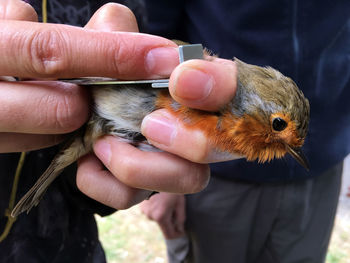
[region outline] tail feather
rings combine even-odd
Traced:
[[[34,185],[20,200],[15,207],[11,213],[11,217],[16,217],[23,212],[29,213],[30,210],[39,203],[49,186],[64,169],[66,167],[73,163],[88,152],[90,151],[91,146],[87,147],[83,142],[82,137],[78,134],[68,141],[61,151],[57,154],[47,169],[37,181]]]
[[[12,211],[11,214],[12,217],[16,217],[20,214],[26,211],[28,213],[35,205],[36,207],[44,195],[46,191],[49,186],[54,180],[62,171],[64,169],[56,169],[55,164],[54,162],[53,162],[35,184],[20,200]]]

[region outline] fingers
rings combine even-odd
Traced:
[[[163,209],[156,208],[153,218],[159,225],[166,239],[173,239],[178,238],[185,235],[185,230],[184,225],[186,216],[185,213],[185,199],[183,195],[178,195],[166,193],[160,193],[166,196],[158,196],[158,198],[169,199],[171,201],[165,201],[165,205],[169,205],[172,206],[171,209],[167,208]]]
[[[77,186],[83,193],[96,200],[108,206],[118,209],[126,209],[144,200],[149,195],[149,191],[132,188],[122,183],[108,171],[104,169],[103,164],[94,156],[91,154],[86,156],[85,156],[80,159],[77,173]]]
[[[169,215],[163,219],[162,220],[158,222],[158,224],[166,240],[167,239],[173,239],[177,237],[177,233],[175,227],[171,221],[171,215]]]
[[[25,82],[0,82],[0,132],[36,133],[39,134],[57,134],[70,132],[78,128],[87,120],[89,113],[89,97],[86,89],[75,85],[60,82],[29,81]]]
[[[139,202],[147,197],[151,193],[148,191],[136,189],[139,188],[159,191],[164,190],[179,192],[193,192],[202,189],[208,180],[209,170],[207,165],[198,165],[166,153],[149,153],[143,152],[127,144],[120,142],[115,138],[111,137],[105,137],[98,141],[95,145],[94,149],[97,156],[102,160],[108,171],[95,159],[91,155],[81,160],[79,165],[77,182],[78,186],[84,193],[101,202],[118,209],[127,208]],[[109,31],[138,31],[137,24],[135,18],[130,10],[117,4],[108,4],[96,12],[85,28]],[[169,222],[164,224],[166,236],[174,236],[175,232],[172,229],[171,215],[169,215]],[[162,166],[155,165],[157,162],[162,162]]]
[[[196,162],[201,162],[206,159],[205,157],[208,151],[208,138],[200,131],[189,130],[184,126],[182,122],[173,115],[164,110],[157,110],[144,118],[141,128],[142,134],[156,147],[183,157],[186,159]]]
[[[30,21],[34,22],[38,21],[38,17],[37,14],[32,6],[25,2],[21,0],[1,0],[0,3],[0,19],[7,20],[17,20]]]
[[[105,136],[97,141],[94,146],[94,151],[97,157],[101,160],[108,170],[122,182],[130,187],[162,192],[185,193],[190,193],[197,192],[203,189],[207,184],[210,172],[208,165],[197,164],[168,153],[162,152],[145,152],[138,149],[111,136]]]
[[[116,31],[135,32],[139,32],[138,27],[136,19],[133,13],[130,9],[123,5],[115,3],[106,4],[96,11],[89,21],[85,28],[103,31]]]
[[[134,79],[167,77],[178,63],[178,51],[174,43],[166,39],[154,36],[136,33],[120,32],[101,32],[63,25],[45,24],[17,21],[10,21],[2,20],[0,24],[0,75],[36,78],[65,78],[83,76],[101,76]]]
[[[211,61],[201,60],[190,60],[183,63],[176,68],[171,75],[170,79],[169,88],[172,97],[181,104],[188,106],[188,107],[210,111],[216,111],[228,103],[234,96],[237,85],[237,70],[236,65],[233,61],[216,58],[211,58]]]
[[[141,127],[141,132],[148,140],[152,145],[162,150],[175,154],[193,162],[200,163],[209,163],[225,161],[241,158],[241,156],[238,156],[224,152],[218,151],[215,147],[215,142],[212,142],[210,138],[203,133],[203,131],[190,128],[183,122],[183,120],[163,109],[152,112],[144,118]]]
[[[185,233],[185,229],[186,211],[185,197],[184,195],[180,195],[177,199],[175,210],[175,215],[174,219],[176,228],[176,232],[179,233],[183,234]]]
[[[184,225],[186,215],[185,214],[185,199],[183,195],[167,193],[160,193],[153,196],[147,201],[142,202],[141,205],[142,212],[151,220],[157,222],[166,239],[172,239],[180,237],[185,234]]]
[[[34,134],[12,133],[0,133],[0,153],[20,152],[25,151],[29,151],[47,147],[55,145],[64,140],[64,135],[40,135]]]
[[[18,83],[13,82],[15,78],[2,76],[0,84],[0,117],[1,121],[0,126],[0,153],[27,151],[48,147],[56,144],[62,141],[64,137],[63,135],[57,135],[17,133],[11,131],[24,132],[34,132],[43,128],[47,130],[46,126],[50,123],[59,123],[63,124],[62,129],[68,131],[81,124],[87,116],[87,110],[80,107],[75,103],[79,104],[76,96],[68,97],[68,93],[65,98],[58,96],[62,99],[52,103],[58,93],[49,94],[50,85],[46,87],[46,95],[42,92],[36,93],[35,90],[39,90],[39,86],[34,89]],[[37,21],[38,17],[33,7],[21,0],[4,0],[0,2],[0,19],[9,20]],[[49,102],[51,97],[51,103],[41,103],[45,107],[39,110],[39,101],[44,102]],[[74,124],[67,119],[65,119],[75,115],[74,121],[78,122]],[[31,101],[33,97],[35,101]],[[75,92],[70,92],[71,95]],[[36,115],[37,111],[40,114]],[[24,130],[22,126],[24,123]],[[64,107],[59,105],[65,105]],[[9,83],[3,82],[8,81]]]
[[[210,61],[200,60],[193,60],[187,61],[178,66],[173,72],[170,78],[169,89],[173,98],[180,103],[189,107],[209,111],[216,111],[223,107],[234,97],[237,86],[237,69],[235,63],[231,61],[212,57]],[[177,155],[194,162],[203,163],[208,163],[226,161],[241,158],[241,156],[221,151],[217,149],[213,141],[199,129],[189,128],[183,121],[183,120],[163,109],[155,111],[144,118],[141,128],[142,134],[156,147],[163,150]]]
[[[198,60],[194,60],[188,61],[178,66],[173,72],[170,79],[170,91],[174,99],[183,104],[192,108],[215,111],[227,103],[234,95],[236,88],[236,66],[233,61],[210,57],[210,61]],[[127,7],[117,4],[107,4],[98,10],[88,23],[86,27],[87,28],[111,31],[138,31],[136,20],[132,12]]]

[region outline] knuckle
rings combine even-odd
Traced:
[[[14,20],[37,21],[37,15],[33,7],[29,4],[23,1],[11,1],[7,3],[0,3],[0,17],[1,19]]]
[[[74,112],[74,104],[71,103],[72,99],[64,95],[63,99],[58,102],[56,107],[55,108],[55,113],[56,127],[67,132],[73,129],[74,130],[75,125],[73,119],[72,112]]]
[[[203,150],[200,149],[197,154],[197,155],[192,156],[191,161],[195,162],[196,163],[204,163],[206,161],[207,157],[207,152],[205,148],[203,148]]]
[[[121,78],[125,78],[131,71],[135,71],[137,68],[135,64],[134,59],[130,59],[132,58],[132,54],[135,54],[140,53],[136,51],[135,43],[132,41],[128,41],[128,38],[121,34],[118,38],[118,45],[113,47],[110,47],[112,50],[110,54],[114,54],[114,59],[111,61],[115,64],[113,64],[113,69],[117,76]]]
[[[71,90],[70,90],[64,94],[62,99],[58,102],[55,113],[56,117],[56,121],[57,127],[61,129],[65,132],[70,132],[79,128],[86,120],[88,116],[88,107],[84,100],[85,96],[81,87],[76,86]]]
[[[153,220],[160,223],[164,221],[165,219],[165,213],[164,215],[163,211],[156,210],[156,212],[155,210],[152,216]]]
[[[121,190],[118,186],[113,185],[108,189],[100,189],[96,184],[96,180],[92,178],[95,176],[92,172],[88,170],[82,171],[78,169],[77,175],[76,182],[78,189],[90,197],[97,200],[102,203],[112,207],[119,210],[124,210],[136,205],[135,196],[132,191],[125,190]],[[116,192],[119,195],[116,198]]]
[[[219,65],[222,64],[224,69],[220,71],[222,75],[223,74],[221,77],[222,82],[223,80],[223,85],[219,85],[219,89],[220,91],[223,95],[221,99],[226,99],[230,100],[235,94],[237,87],[237,67],[235,62],[230,60],[222,59],[220,59],[218,63],[215,63]]]
[[[126,191],[123,196],[123,198],[122,198],[117,201],[116,208],[120,210],[125,210],[130,208],[136,204],[137,202],[137,200],[135,198],[135,192],[131,190],[130,191]],[[113,197],[110,197],[114,199],[115,199],[115,195],[113,193]]]
[[[116,5],[119,7],[117,7],[119,11],[125,15],[126,16],[132,19],[136,18],[135,17],[134,14],[131,9],[124,5],[118,4]]]
[[[21,9],[21,20],[34,21],[38,21],[38,16],[34,8],[29,4],[25,2],[24,3],[23,8],[19,9],[20,11]],[[17,9],[18,11],[18,8]]]
[[[195,165],[189,168],[188,176],[186,176],[184,182],[184,186],[185,192],[191,193],[195,193],[199,192],[204,189],[207,185],[209,181],[210,173],[210,169],[208,165],[195,164]]]
[[[89,169],[88,170],[85,161],[84,163],[80,163],[78,166],[76,177],[76,185],[79,190],[92,198],[96,198],[96,194],[95,192],[96,188],[94,177],[95,173]]]
[[[88,187],[86,187],[87,185],[87,180],[86,182],[85,177],[83,173],[82,173],[80,168],[78,168],[77,173],[76,179],[76,183],[77,187],[80,191],[85,192],[84,190]]]
[[[123,156],[122,160],[121,161],[118,165],[118,171],[119,169],[118,175],[118,179],[119,179],[125,184],[129,186],[133,187],[138,184],[136,175],[140,173],[140,168],[138,164],[132,157],[133,156]]]
[[[118,4],[117,11],[120,16],[122,16],[122,17],[124,21],[128,21],[129,24],[133,24],[137,25],[137,21],[135,16],[131,9],[130,9],[126,6]]]
[[[38,125],[40,126],[49,128],[51,132],[55,131],[58,133],[65,133],[73,131],[80,127],[88,118],[88,101],[86,92],[80,87],[72,85],[69,88],[65,83],[61,87],[59,83],[51,87],[50,92],[39,98],[36,104],[36,108],[38,112],[38,116],[40,116]]]
[[[196,163],[206,163],[209,155],[210,153],[210,146],[211,144],[208,138],[201,132],[197,132],[194,134],[193,135],[195,139],[195,147],[196,149],[195,154],[193,154],[189,153],[188,159]]]
[[[132,207],[134,205],[132,205],[128,203],[123,203],[118,206],[114,208],[117,208],[115,209],[122,210],[126,210]]]
[[[27,45],[28,51],[29,56],[32,69],[37,75],[50,76],[57,76],[61,72],[68,66],[68,62],[65,57],[67,51],[67,47],[64,35],[62,32],[56,29],[51,29],[49,30],[35,32],[29,40]]]
[[[112,8],[114,12],[118,13],[118,15],[122,15],[126,18],[133,19],[137,20],[136,19],[131,9],[124,5],[116,3],[107,3],[101,8],[108,10],[112,10]]]

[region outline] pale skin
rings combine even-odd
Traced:
[[[36,14],[31,6],[19,0],[0,1],[0,76],[13,76],[29,79],[46,79],[46,81],[24,82],[5,81],[0,82],[0,153],[36,150],[56,144],[64,139],[64,135],[79,128],[89,118],[89,94],[86,88],[50,80],[60,78],[71,78],[85,76],[102,76],[129,79],[159,78],[170,77],[170,92],[176,100],[190,107],[208,110],[218,109],[234,96],[236,85],[236,68],[234,62],[218,59],[210,61],[191,61],[178,65],[178,54],[176,46],[172,41],[159,37],[134,33],[138,31],[136,20],[131,11],[125,7],[117,4],[108,4],[100,8],[83,29],[64,25],[54,25],[38,23]],[[99,139],[94,146],[94,153],[80,159],[77,174],[77,185],[82,192],[94,199],[109,206],[119,209],[127,208],[141,201],[148,196],[150,190],[180,193],[191,193],[199,191],[206,186],[210,174],[208,164],[200,164],[207,162],[211,152],[208,140],[200,133],[187,130],[181,122],[163,110],[152,113],[146,117],[142,125],[142,132],[154,145],[167,152],[143,152],[110,136]]]
[[[184,224],[186,219],[185,202],[185,196],[182,194],[164,193],[164,192],[152,196],[149,200],[141,203],[141,209],[144,214],[151,220],[157,222],[163,234],[166,239],[173,239],[181,237],[185,235],[185,231]]]

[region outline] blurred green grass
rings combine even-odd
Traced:
[[[117,212],[107,217],[103,217],[96,216],[99,230],[100,239],[105,251],[108,263],[119,263],[123,262],[132,263],[166,263],[166,250],[163,237],[156,223],[149,221],[141,212],[139,206],[135,206],[130,209]]]
[[[108,263],[167,263],[165,244],[161,233],[158,227],[155,223],[148,220],[141,212],[139,206],[135,206],[127,210],[119,211],[110,216],[102,218],[97,216],[96,218],[98,223],[100,238],[106,253]],[[350,216],[339,216],[338,214],[335,224],[327,257],[326,263],[350,263]]]
[[[326,263],[350,263],[350,211],[342,211],[343,212],[338,214],[335,221],[335,225],[333,231],[328,251]]]

